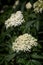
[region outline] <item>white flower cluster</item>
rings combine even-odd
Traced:
[[[32,5],[29,1],[26,5],[26,9],[31,9]]]
[[[24,34],[19,36],[15,41],[16,42],[11,43],[14,45],[12,45],[12,49],[17,52],[21,51],[25,51],[23,52],[27,51],[31,51],[31,49],[33,46],[37,46],[37,39],[36,39],[29,34],[27,33]]]
[[[33,4],[34,11],[37,13],[41,12],[39,13],[41,13],[43,9],[43,0],[39,0]]]
[[[17,11],[14,15],[14,13],[10,15],[12,16],[7,20],[6,19],[5,24],[6,28],[8,28],[14,26],[15,27],[22,24],[24,21],[25,23],[22,12],[21,11]]]

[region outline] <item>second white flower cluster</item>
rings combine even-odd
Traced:
[[[37,44],[37,39],[36,39],[31,35],[27,33],[24,34],[19,36],[15,41],[15,42],[12,43],[12,47],[13,51],[19,52],[20,51],[25,51],[23,52],[28,51],[30,52],[32,47],[35,46],[37,46],[38,42]]]

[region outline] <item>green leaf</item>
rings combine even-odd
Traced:
[[[10,54],[5,57],[5,58],[7,62],[8,62],[14,58],[15,56],[15,54]]]
[[[24,64],[25,65],[26,61],[25,59],[21,58],[19,58],[17,62],[17,63],[22,64]]]
[[[38,61],[34,60],[30,60],[26,65],[40,65],[42,64]]]
[[[33,64],[36,65],[40,65],[42,64],[38,61],[34,60],[32,60]]]
[[[33,53],[31,56],[32,58],[37,59],[43,59],[43,56],[36,54],[38,53]]]

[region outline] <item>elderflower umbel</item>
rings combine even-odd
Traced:
[[[43,9],[43,1],[41,0],[36,1],[33,5],[34,11],[37,13],[41,12],[39,13],[41,13]]]
[[[15,41],[15,42],[12,43],[13,46],[12,47],[13,50],[17,52],[21,51],[25,51],[23,52],[27,51],[31,51],[31,49],[33,46],[37,46],[37,39],[36,39],[29,34],[27,33],[24,34],[19,36]]]
[[[14,15],[14,13],[10,15],[12,16],[7,20],[6,19],[5,24],[6,28],[8,28],[14,26],[15,27],[21,25],[24,21],[23,15],[21,11],[17,11]]]
[[[31,9],[32,6],[30,2],[29,1],[26,5],[26,9]]]

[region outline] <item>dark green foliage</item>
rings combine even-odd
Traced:
[[[13,6],[8,6],[10,7],[6,8],[3,14],[0,13],[0,65],[43,65],[43,35],[42,37],[43,33],[43,13],[35,14],[37,13],[33,12],[33,9],[32,9],[28,11],[25,9],[25,2],[28,2],[28,0],[24,1],[26,0],[20,0],[20,5],[16,10],[11,7]],[[18,53],[14,52],[12,49],[12,41],[16,41],[14,40],[20,35],[25,33],[28,33],[33,34],[31,35],[38,39],[39,44],[38,45],[37,47],[33,47],[31,50],[31,52],[25,51],[27,52],[21,52],[21,51]],[[23,13],[25,21],[26,22],[21,25],[16,27],[13,27],[6,29],[4,22],[5,24],[5,20],[6,20],[10,17],[11,13],[18,11],[19,10],[21,10]],[[6,0],[6,3],[0,0],[1,4],[0,2],[0,6],[4,7],[1,5],[4,5],[4,3],[10,5],[8,4],[12,5],[13,3],[11,0]],[[29,0],[32,4],[37,0]],[[41,35],[39,34],[41,31]],[[14,2],[16,1],[14,0],[13,0]],[[42,42],[40,42],[41,39]],[[12,2],[12,4],[10,3]],[[22,4],[23,2],[23,6]]]

